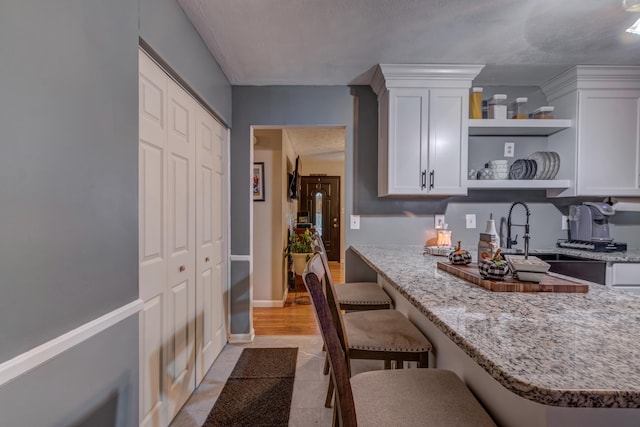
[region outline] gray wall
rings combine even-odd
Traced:
[[[138,297],[137,234],[137,39],[137,2],[130,0],[103,1],[99,0],[73,1],[47,1],[3,2],[0,12],[0,92],[2,96],[0,119],[3,140],[0,147],[0,263],[2,294],[0,301],[0,361],[4,361],[132,301]]]
[[[29,0],[0,3],[0,78],[2,142],[0,146],[0,363],[8,360],[138,298],[138,214],[137,210],[138,166],[138,85],[137,62],[140,20],[146,42],[168,58],[168,63],[185,74],[185,78],[229,123],[231,119],[231,92],[229,83],[211,57],[195,41],[195,30],[187,25],[183,13],[175,1],[99,0],[58,0],[46,2]],[[0,411],[3,425],[65,426],[70,425],[138,425],[138,318],[134,315],[0,388]]]
[[[154,51],[165,62],[176,72],[179,76],[226,125],[230,127],[232,122],[231,93],[231,86],[228,80],[176,0],[139,0],[140,8],[140,36]]]
[[[137,354],[138,340],[138,320],[136,316],[132,316],[49,361],[49,362],[30,371],[16,380],[0,388],[0,403],[1,425],[6,426],[105,427],[129,427],[138,425],[138,358]]]
[[[231,132],[231,255],[247,255],[251,254],[249,221],[250,203],[250,151],[252,143],[250,139],[250,127],[258,125],[268,126],[335,125],[346,126],[346,144],[351,147],[353,139],[353,99],[347,86],[265,86],[261,87],[233,86],[233,108],[234,126]],[[231,264],[233,282],[231,311],[232,315],[231,332],[235,334],[249,333],[249,278],[242,275],[249,275],[244,261],[236,261]],[[352,160],[347,156],[347,165]],[[350,179],[347,175],[347,186]]]

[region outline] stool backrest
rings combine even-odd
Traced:
[[[343,349],[346,352],[349,347],[345,328],[341,310],[328,264],[328,261],[320,236],[311,244],[315,254],[319,256],[323,269],[323,275],[320,280],[324,282],[324,288],[325,294],[340,341],[342,343]],[[350,371],[350,363],[349,366],[349,373]]]
[[[309,262],[303,275],[303,281],[309,293],[314,308],[314,312],[320,328],[328,356],[331,368],[331,372],[336,394],[335,404],[337,405],[338,417],[343,427],[353,427],[357,426],[354,402],[350,382],[350,375],[347,358],[338,331],[334,322],[331,307],[331,301],[324,295],[322,281],[326,273],[326,268],[320,254],[316,254]]]

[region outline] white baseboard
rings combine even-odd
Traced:
[[[228,341],[228,343],[247,343],[252,342],[255,338],[255,333],[253,329],[252,329],[250,333],[246,334],[229,334]]]
[[[70,331],[17,356],[0,364],[0,387],[27,372],[45,363],[49,360],[129,317],[141,311],[144,305],[142,299],[137,299],[92,321],[84,324]]]
[[[284,307],[285,300],[254,300],[252,304],[254,306],[252,307],[265,308],[280,308]]]

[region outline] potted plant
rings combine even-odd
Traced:
[[[314,236],[307,228],[302,234],[293,233],[289,238],[289,242],[287,254],[292,256],[295,274],[301,276],[303,273],[307,263],[313,253],[312,244]]]

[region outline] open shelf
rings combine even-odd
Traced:
[[[547,136],[568,128],[573,126],[573,120],[557,119],[468,119],[469,132],[469,136]]]
[[[467,180],[467,188],[472,189],[546,189],[557,188],[562,189],[572,187],[572,180]]]

